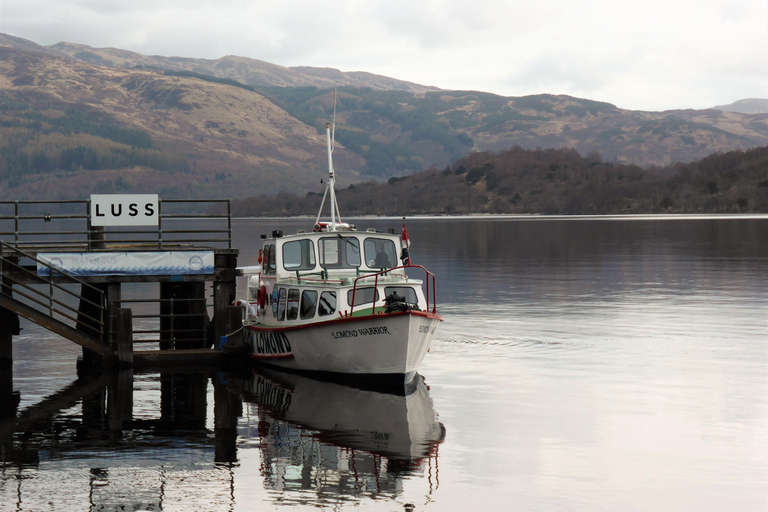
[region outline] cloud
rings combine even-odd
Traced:
[[[233,0],[137,0],[130,2],[110,0],[0,0],[0,30],[44,45],[66,41],[98,47],[115,47],[144,53],[215,59],[230,53],[288,66],[305,65],[378,73],[400,79],[446,88],[473,89],[513,96],[536,93],[561,93],[614,103],[625,108],[650,109],[701,107],[727,103],[743,97],[765,97],[768,89],[768,29],[768,4],[762,0],[647,0],[641,4],[600,0],[544,0],[537,2],[517,0],[431,0],[308,1],[277,2]]]

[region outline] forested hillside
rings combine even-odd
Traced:
[[[434,165],[442,167],[473,151],[503,150],[517,145],[525,149],[570,147],[584,154],[597,150],[606,161],[646,166],[690,162],[715,152],[749,148],[768,144],[768,114],[746,114],[716,110],[653,112],[628,111],[607,103],[559,95],[544,94],[521,97],[507,97],[472,91],[430,91],[420,94],[407,91],[384,91],[367,88],[341,87],[337,95],[337,141],[366,160],[363,174],[386,177],[402,175]],[[312,87],[298,88],[261,88],[267,97],[304,123],[320,128],[332,114],[333,92]]]
[[[325,125],[337,111],[335,159],[340,188],[374,179],[394,185],[418,170],[448,168],[455,182],[442,178],[439,195],[456,188],[462,201],[470,201],[471,208],[439,199],[439,211],[574,210],[574,200],[559,199],[546,207],[527,197],[548,194],[536,193],[573,180],[574,171],[587,165],[552,160],[553,182],[506,194],[505,167],[499,162],[469,163],[481,155],[502,155],[512,147],[559,154],[561,148],[571,148],[576,155],[602,154],[599,165],[590,161],[582,174],[612,166],[631,175],[636,164],[650,183],[655,168],[702,159],[707,155],[768,145],[768,114],[762,112],[759,98],[715,109],[660,112],[628,111],[600,101],[545,94],[512,98],[472,91],[446,91],[376,75],[306,67],[287,68],[252,59],[230,56],[215,60],[146,56],[117,49],[97,49],[66,43],[46,47],[0,33],[0,199],[80,199],[97,192],[157,193],[166,198],[242,198],[264,194],[313,192],[326,170]],[[685,194],[673,203],[680,208],[698,207]],[[726,208],[727,192],[719,185],[716,206]],[[661,184],[658,195],[645,199],[657,205],[667,196]],[[462,165],[469,170],[494,165],[493,171],[462,172]],[[593,209],[607,208],[604,200],[595,199]],[[559,177],[567,163],[566,179]]]
[[[363,215],[467,214],[484,213],[593,214],[734,212],[768,212],[768,146],[749,150],[715,154],[695,162],[660,168],[643,169],[639,166],[607,163],[595,152],[584,157],[574,150],[528,150],[516,147],[506,151],[475,153],[443,169],[434,168],[401,178],[393,177],[386,184],[370,182],[352,185],[336,193],[341,211],[346,216]],[[322,197],[322,190],[301,196],[290,194],[263,196],[235,202],[233,207],[236,215],[253,216],[316,214]]]

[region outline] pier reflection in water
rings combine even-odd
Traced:
[[[343,501],[399,499],[405,478],[424,479],[427,495],[438,486],[437,449],[446,432],[436,418],[425,382],[420,375],[403,394],[390,394],[274,372],[245,371],[223,374],[206,371],[133,375],[131,371],[80,379],[11,418],[0,419],[0,447],[2,454],[0,482],[0,510],[248,510],[259,504],[300,504],[316,506]]]

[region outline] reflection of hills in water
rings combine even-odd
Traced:
[[[260,370],[240,384],[245,401],[258,405],[258,424],[264,467],[265,487],[282,491],[311,489],[318,492],[340,495],[398,495],[402,489],[401,479],[410,475],[428,473],[431,487],[436,480],[437,445],[445,438],[444,426],[438,422],[424,379],[418,374],[409,388],[401,395],[368,390],[330,382],[323,382],[297,375]]]

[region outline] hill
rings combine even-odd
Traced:
[[[399,90],[420,93],[438,89],[369,73],[359,72],[343,73],[338,70],[329,68],[297,67],[285,67],[254,59],[229,55],[215,60],[156,56],[148,56],[124,50],[109,48],[94,48],[84,45],[62,42],[44,48],[57,55],[65,55],[84,62],[107,67],[130,68],[144,68],[194,72],[199,74],[225,78],[256,87],[317,87],[323,89],[330,89],[341,86],[358,87],[371,87],[384,90]]]
[[[713,109],[730,112],[736,112],[748,114],[768,114],[768,99],[758,99],[753,98],[747,99],[739,100],[730,104],[713,107]]]
[[[160,191],[166,197],[242,197],[243,192],[272,191],[303,186],[324,162],[325,138],[259,94],[245,89],[182,76],[168,76],[154,70],[130,70],[100,67],[46,53],[0,48],[0,182],[7,186],[0,189],[1,199],[85,197],[92,192],[128,191],[135,192]],[[340,148],[339,157],[346,167],[360,167],[362,159]]]
[[[571,149],[528,150],[518,147],[503,151],[475,153],[442,170],[435,168],[400,178],[390,178],[387,183],[366,182],[352,185],[336,193],[341,212],[346,216],[372,215],[464,214],[483,213],[596,214],[738,212],[768,212],[768,146],[745,151],[735,151],[711,155],[699,161],[662,168],[644,169],[638,166],[606,163],[595,153],[584,156]],[[322,194],[311,192],[304,196],[284,194],[251,198],[233,203],[234,213],[241,216],[304,215],[317,214]]]
[[[659,112],[628,111],[606,103],[564,96],[544,95],[509,97],[470,91],[446,91],[367,73],[346,73],[331,69],[302,67],[287,68],[252,59],[230,56],[215,60],[146,56],[118,49],[97,49],[66,42],[47,47],[0,33],[0,199],[84,197],[93,192],[160,192],[165,197],[243,197],[287,191],[313,191],[325,171],[324,123],[332,116],[334,88],[338,88],[337,146],[334,159],[344,186],[373,178],[384,180],[432,167],[441,168],[473,152],[503,151],[516,146],[524,149],[569,147],[581,154],[599,152],[607,163],[653,166],[692,161],[713,153],[768,145],[768,114],[749,114],[714,109]]]

